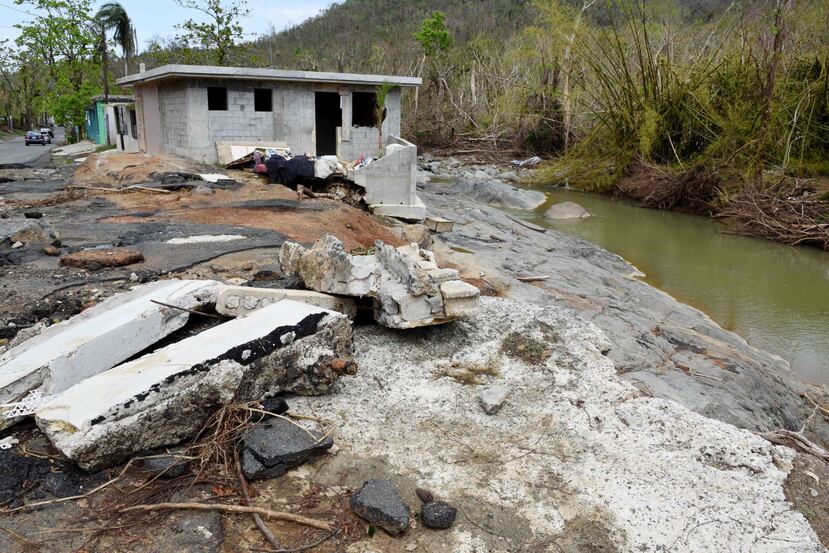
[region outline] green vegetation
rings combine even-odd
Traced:
[[[109,150],[115,149],[116,147],[117,146],[113,144],[109,145],[104,144],[106,145],[101,145],[96,147],[95,150],[96,153],[100,153]]]

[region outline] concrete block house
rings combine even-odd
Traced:
[[[138,137],[137,116],[133,97],[111,95],[106,100],[103,95],[94,97],[91,105],[86,109],[85,120],[85,133],[88,138],[99,145],[115,145],[118,149],[129,152],[138,152]]]
[[[133,89],[137,116],[139,150],[149,154],[172,153],[207,163],[219,163],[218,144],[279,144],[289,148],[292,153],[316,156],[336,155],[342,160],[355,160],[362,155],[405,157],[406,161],[385,159],[385,184],[355,174],[350,176],[354,181],[361,177],[367,191],[366,200],[370,205],[393,204],[379,210],[391,215],[408,213],[412,219],[419,218],[423,210],[415,195],[416,146],[400,138],[401,114],[401,88],[420,86],[422,79],[410,77],[250,68],[179,65],[167,65],[127,76],[118,80],[119,85]],[[386,114],[382,126],[382,145],[375,121],[376,90],[385,83],[392,86],[385,102]],[[396,146],[386,153],[386,146],[392,144]]]

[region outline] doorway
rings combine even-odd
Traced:
[[[342,125],[342,113],[340,101],[340,94],[337,92],[315,92],[315,99],[316,156],[331,155],[336,155],[337,151],[336,129]]]

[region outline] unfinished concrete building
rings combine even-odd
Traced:
[[[120,78],[117,84],[134,89],[140,151],[150,154],[172,153],[208,163],[226,162],[258,145],[287,148],[293,153],[315,156],[334,155],[343,160],[355,160],[362,156],[378,158],[375,163],[345,175],[366,189],[366,201],[377,213],[413,219],[421,219],[426,211],[415,195],[416,147],[400,137],[402,88],[419,86],[422,79],[410,77],[248,68],[177,65],[167,65]],[[385,116],[379,128],[376,122],[376,91],[387,83],[389,90],[385,102]]]

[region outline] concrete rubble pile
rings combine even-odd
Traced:
[[[115,464],[144,449],[174,444],[197,433],[214,411],[228,403],[252,401],[277,392],[305,394],[324,394],[338,375],[335,361],[351,354],[351,324],[344,315],[290,300],[284,300],[223,324],[92,377],[67,390],[40,407],[35,414],[37,423],[55,446],[85,469],[94,470]]]
[[[227,404],[255,401],[282,393],[317,395],[326,393],[340,374],[353,371],[351,320],[357,315],[359,298],[367,298],[377,323],[397,329],[444,323],[477,311],[479,290],[460,280],[457,270],[439,268],[432,253],[413,244],[396,248],[377,241],[373,255],[349,255],[338,239],[327,235],[310,249],[287,242],[279,253],[286,274],[300,276],[310,290],[286,290],[229,286],[213,280],[166,280],[138,286],[103,302],[66,321],[42,329],[40,334],[23,336],[0,354],[0,429],[12,425],[26,415],[33,415],[38,425],[57,448],[84,469],[96,470],[117,464],[142,451],[175,444],[196,435],[214,411]],[[212,310],[229,319],[177,342],[175,333],[201,312]],[[167,345],[153,349],[164,338]],[[269,467],[270,459],[258,460]]]
[[[354,255],[347,253],[341,241],[327,234],[309,249],[292,242],[285,242],[280,251],[279,260],[286,275],[299,277],[308,288],[324,293],[372,299],[374,318],[378,323],[391,328],[403,329],[444,323],[477,312],[480,292],[477,288],[460,280],[458,270],[438,267],[433,253],[414,244],[394,248],[380,241],[376,241],[374,254],[367,255]]]

